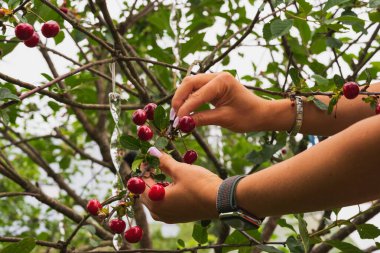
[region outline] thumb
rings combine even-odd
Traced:
[[[149,154],[158,158],[159,158],[160,162],[159,167],[163,172],[167,174],[174,179],[178,173],[178,168],[179,170],[181,166],[181,163],[180,163],[174,159],[169,155],[160,151],[155,147],[151,147],[147,150]]]

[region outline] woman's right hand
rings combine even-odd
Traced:
[[[193,76],[187,76],[177,90],[172,100],[172,106],[179,117],[189,115],[202,105],[206,103],[210,103],[216,107],[214,109],[198,112],[192,115],[197,126],[208,125],[218,125],[236,132],[244,132],[257,131],[262,129],[261,123],[265,118],[265,111],[268,107],[267,106],[270,102],[255,95],[241,84],[230,73],[224,72],[219,73],[201,74]]]

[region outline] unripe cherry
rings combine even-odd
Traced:
[[[34,35],[34,30],[33,26],[27,23],[19,23],[15,28],[15,34],[18,39],[23,40],[27,40],[32,37],[33,33]]]
[[[109,221],[109,226],[112,232],[117,233],[115,234],[119,234],[123,233],[126,227],[126,223],[123,220],[119,219],[113,219]]]
[[[353,99],[357,97],[359,93],[359,85],[355,82],[348,82],[343,85],[343,95],[348,99]]]
[[[198,156],[197,152],[193,150],[189,150],[184,154],[183,159],[185,163],[192,164],[197,160]]]
[[[39,36],[37,32],[34,32],[34,33],[29,39],[24,41],[24,44],[28,47],[32,48],[37,46],[39,42]]]
[[[141,241],[143,234],[143,229],[141,227],[137,226],[132,226],[134,227],[130,227],[125,233],[124,236],[126,240],[130,243],[136,243],[140,241]]]
[[[154,184],[150,189],[148,193],[148,197],[153,201],[160,201],[164,199],[165,193],[165,188],[160,184]]]
[[[137,132],[137,134],[140,140],[146,141],[150,141],[148,140],[152,139],[153,135],[153,131],[147,126],[143,126],[139,127],[139,128]]]
[[[146,122],[147,118],[146,112],[142,109],[139,109],[135,111],[132,116],[132,121],[137,125],[142,125]]]
[[[102,208],[102,206],[100,202],[96,199],[92,199],[88,201],[87,206],[87,211],[92,215],[97,215],[98,213]]]
[[[59,32],[60,31],[60,27],[58,23],[56,21],[52,20],[50,20],[43,24],[41,30],[42,34],[47,38],[51,38],[56,36]]]
[[[178,127],[182,132],[187,133],[191,132],[195,127],[195,123],[194,119],[190,116],[183,116],[183,117],[179,119]]]
[[[146,186],[144,181],[140,178],[136,177],[133,177],[129,179],[127,183],[127,187],[129,191],[135,194],[142,194],[145,190]]]
[[[153,120],[154,118],[154,112],[157,107],[158,106],[154,103],[150,103],[148,104],[144,107],[144,111],[146,112],[147,117],[149,120]]]

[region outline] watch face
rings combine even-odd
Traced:
[[[233,212],[229,213],[223,213],[219,216],[221,220],[230,226],[236,229],[241,230],[248,230],[257,229],[260,225],[261,222],[253,218],[242,213],[236,212]]]

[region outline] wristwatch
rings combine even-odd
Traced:
[[[235,193],[238,182],[246,176],[234,176],[224,180],[218,189],[216,205],[220,220],[230,226],[236,229],[241,230],[250,230],[259,228],[262,223],[263,219],[258,218],[237,206]]]

